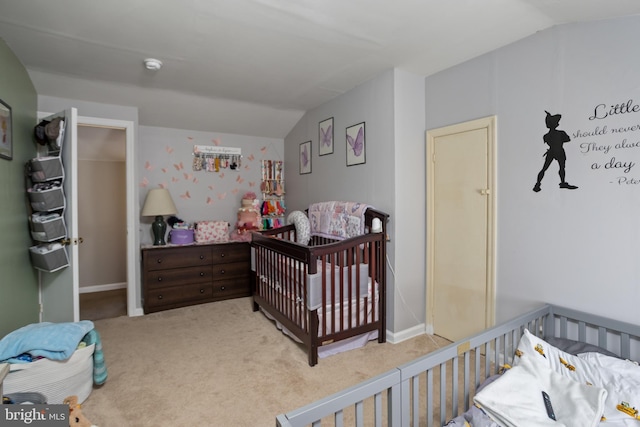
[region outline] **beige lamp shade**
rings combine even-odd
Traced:
[[[141,212],[141,216],[175,215],[177,211],[176,207],[168,190],[164,188],[151,189],[146,197],[144,205]]]

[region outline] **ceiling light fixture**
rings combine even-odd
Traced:
[[[160,60],[152,58],[148,58],[144,60],[144,64],[147,70],[157,71],[160,70],[163,64]]]

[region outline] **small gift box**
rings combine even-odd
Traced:
[[[229,223],[225,221],[199,221],[196,225],[195,238],[196,242],[201,243],[211,242],[216,243],[229,242]]]

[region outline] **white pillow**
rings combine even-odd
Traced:
[[[310,239],[310,223],[308,218],[304,212],[300,211],[292,211],[287,218],[287,225],[294,224],[296,231],[296,242],[305,245],[307,245]]]

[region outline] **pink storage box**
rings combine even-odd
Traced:
[[[181,245],[186,244],[190,244],[194,242],[194,229],[172,229],[170,232],[170,243],[175,244]]]
[[[225,221],[199,221],[196,225],[195,238],[196,242],[201,243],[211,242],[216,243],[229,242],[229,223]]]

